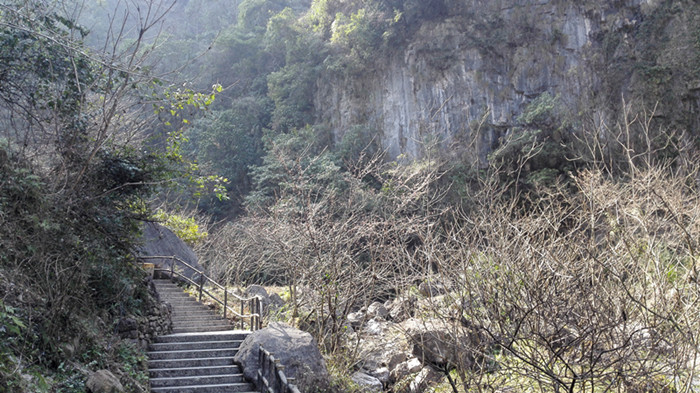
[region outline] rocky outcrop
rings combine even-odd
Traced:
[[[108,370],[98,370],[89,376],[86,382],[86,386],[89,392],[94,393],[122,393],[126,391],[117,377]]]
[[[357,348],[357,359],[352,380],[368,392],[383,390],[402,392],[423,392],[441,382],[445,370],[456,368],[463,370],[478,369],[484,366],[484,355],[493,351],[493,342],[483,330],[465,320],[458,320],[434,313],[436,304],[443,304],[445,295],[414,300],[410,303],[420,317],[400,318],[392,320],[390,313],[385,314],[377,311],[388,308],[407,307],[409,303],[401,297],[388,302],[380,308],[378,303],[374,303],[374,307],[364,308],[348,315],[348,322],[353,328],[346,333],[344,338],[348,347]],[[425,307],[420,305],[425,302],[429,302]]]
[[[169,229],[159,224],[152,222],[148,222],[143,226],[142,245],[138,251],[138,255],[150,257],[157,256],[170,257],[174,256],[184,261],[188,264],[202,271],[202,267],[198,263],[198,257],[190,247]],[[148,258],[143,261],[155,264],[157,268],[164,269],[169,269],[174,260],[169,258],[157,259]],[[176,269],[182,274],[192,279],[196,273],[191,269],[181,264],[176,264]]]
[[[256,380],[259,367],[259,349],[260,345],[275,356],[284,367],[284,372],[287,377],[295,379],[295,383],[302,392],[321,390],[329,384],[329,376],[324,359],[320,353],[316,340],[308,333],[294,328],[284,323],[274,322],[266,327],[249,335],[241,345],[238,352],[234,358],[234,362],[241,366],[247,379],[252,381]]]
[[[401,47],[389,49],[359,73],[350,75],[329,72],[319,80],[315,100],[317,122],[329,126],[338,141],[355,125],[362,125],[379,133],[382,144],[392,160],[404,154],[410,158],[422,158],[426,147],[434,145],[469,153],[483,165],[499,138],[518,125],[518,117],[529,102],[545,92],[560,97],[568,111],[575,114],[585,109],[587,118],[597,124],[613,124],[622,97],[646,99],[654,90],[647,88],[650,73],[683,68],[683,49],[690,37],[682,32],[683,26],[698,22],[684,15],[683,7],[697,7],[688,3],[630,0],[612,2],[601,0],[566,2],[550,0],[472,0],[452,3],[443,18],[426,19]],[[679,86],[676,95],[679,102],[689,88],[681,84],[688,79],[671,72],[667,77]],[[668,46],[662,51],[653,52],[650,42],[662,42],[664,34]],[[666,112],[680,107],[670,105]],[[672,89],[662,83],[660,89]],[[657,37],[648,35],[658,30]]]

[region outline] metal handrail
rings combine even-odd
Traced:
[[[259,348],[259,355],[258,384],[261,393],[300,393],[300,390],[291,382],[294,378],[287,378],[284,372],[284,368],[274,356],[260,345]]]
[[[204,293],[223,307],[223,317],[227,318],[227,311],[240,320],[240,328],[244,329],[244,320],[248,318],[250,331],[254,331],[262,328],[262,303],[259,296],[254,296],[249,298],[245,298],[228,291],[227,287],[220,284],[208,276],[202,271],[189,264],[176,256],[138,256],[139,259],[169,259],[173,261],[170,265],[170,269],[154,268],[154,271],[169,272],[171,281],[174,281],[175,276],[184,281],[196,287],[198,292],[198,300],[201,302]],[[199,283],[193,280],[175,270],[175,261],[193,270],[199,277]],[[210,283],[224,291],[224,300],[220,299],[210,292],[205,289],[206,283]],[[233,296],[231,302],[240,301],[240,312],[230,307],[229,306],[229,295]],[[249,314],[245,314],[245,308],[247,302]]]

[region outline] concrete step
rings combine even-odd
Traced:
[[[183,312],[192,311],[208,311],[212,312],[215,311],[207,306],[197,303],[175,304],[170,303],[172,304],[169,305],[173,306],[173,311]]]
[[[184,328],[177,327],[173,328],[172,332],[176,334],[185,333],[209,332],[214,331],[224,331],[231,330],[232,325],[222,325],[220,326],[215,326],[193,327],[182,327]]]
[[[180,306],[171,304],[172,308],[172,312],[175,314],[190,316],[208,316],[206,315],[214,316],[218,316],[218,313],[204,306],[199,305],[195,307],[193,306]]]
[[[242,383],[246,382],[242,374],[224,374],[222,375],[188,376],[164,378],[154,378],[150,379],[151,386],[152,388],[161,387],[179,387],[197,385],[210,385],[231,384]]]
[[[203,330],[194,330],[191,332],[195,332],[199,331],[202,332],[206,332],[209,328],[213,329],[224,330],[231,330],[232,325],[225,323],[221,323],[217,324],[213,323],[204,323],[200,324],[192,323],[186,323],[182,324],[175,324],[172,329],[205,329]],[[178,332],[173,332],[176,333]]]
[[[215,320],[220,320],[220,318],[217,314],[211,313],[205,314],[207,313],[191,312],[189,313],[185,312],[181,312],[171,316],[173,322],[177,321],[181,321],[185,320],[190,321]]]
[[[163,343],[151,344],[149,347],[149,351],[159,352],[160,351],[172,351],[195,350],[204,349],[227,348],[239,348],[242,341],[236,340],[219,340],[215,341],[209,341],[187,342]]]
[[[203,307],[195,308],[189,308],[179,307],[173,306],[173,314],[177,314],[178,317],[206,317],[208,316],[214,318],[219,316],[219,314],[213,311]]]
[[[195,312],[185,313],[187,312],[182,312],[172,315],[171,318],[173,322],[178,321],[178,322],[185,321],[193,321],[212,320],[216,320],[221,318],[218,315],[213,313]]]
[[[194,297],[187,293],[182,291],[183,290],[174,290],[171,292],[172,291],[163,292],[159,292],[159,296],[162,298],[174,298],[172,299],[181,298],[190,298],[194,299]]]
[[[172,291],[176,290],[183,291],[192,288],[192,287],[187,288],[189,287],[180,286],[172,284],[156,284],[156,288],[159,292],[162,291]]]
[[[199,324],[213,323],[216,324],[229,324],[229,321],[224,319],[217,316],[212,316],[209,318],[204,318],[196,317],[190,318],[183,316],[179,316],[176,318],[172,318],[172,322],[176,324],[182,323]]]
[[[157,351],[152,351],[147,353],[148,358],[153,360],[176,359],[195,359],[202,358],[225,357],[234,357],[238,349],[232,347],[230,348],[200,349],[194,350]]]
[[[176,320],[178,321],[173,320],[174,329],[183,326],[200,326],[225,325],[230,326],[229,330],[233,330],[233,328],[229,321],[225,320],[218,320],[214,319],[210,321],[202,320],[198,320],[196,319],[192,320],[183,318]]]
[[[220,314],[214,311],[202,306],[198,307],[181,307],[173,306],[173,314],[177,314],[177,316],[182,316],[203,317],[210,316],[215,317]]]
[[[229,326],[229,330],[232,330],[233,328],[229,321],[225,320],[218,320],[214,319],[210,321],[204,320],[191,320],[183,318],[184,319],[178,319],[177,321],[173,320],[174,329],[185,326],[220,326],[224,325]]]
[[[178,299],[166,298],[161,298],[161,300],[171,304],[173,307],[198,306],[204,308],[208,308],[208,306],[206,306],[200,303],[195,299],[191,297],[187,297],[187,298]]]
[[[164,285],[165,286],[177,286],[177,284],[169,279],[155,279],[153,280],[155,285],[158,286]]]
[[[247,331],[229,329],[229,331],[216,332],[210,333],[176,334],[165,335],[156,337],[155,342],[160,343],[187,342],[212,341],[238,341],[243,340],[251,333]]]
[[[211,317],[215,318],[219,316],[219,313],[204,307],[188,309],[185,309],[182,307],[173,306],[172,311],[173,309],[173,314],[177,314],[178,317]]]
[[[193,296],[188,295],[183,293],[182,295],[160,296],[161,300],[170,302],[187,303],[197,303],[197,299]]]
[[[149,369],[191,368],[205,367],[226,366],[234,365],[231,357],[216,357],[212,358],[196,358],[174,359],[148,360]]]
[[[156,393],[221,393],[238,392],[255,393],[254,387],[252,385],[245,383],[238,383],[236,384],[208,385],[198,386],[171,387],[153,388],[152,387],[151,392]]]
[[[150,378],[162,378],[175,377],[194,376],[201,375],[199,376],[213,375],[236,374],[241,374],[241,369],[235,365],[226,365],[224,366],[200,367],[168,368],[162,369],[150,369],[149,374]]]
[[[174,309],[179,308],[200,308],[203,310],[209,310],[209,307],[198,302],[193,298],[189,298],[185,299],[177,300],[165,299],[161,299],[170,304]]]
[[[176,290],[183,291],[187,288],[182,287],[172,284],[161,284],[159,283],[155,285],[160,294],[161,293],[165,291],[174,291]]]
[[[189,296],[191,295],[183,290],[185,289],[179,288],[170,288],[166,289],[158,289],[159,296],[164,297],[174,297],[182,295],[185,295]]]
[[[174,320],[172,321],[179,320],[191,320],[195,321],[200,320],[223,320],[225,319],[221,316],[215,313],[206,313],[208,314],[203,314],[199,315],[195,314],[186,316],[185,314],[176,318],[171,318]],[[212,318],[212,314],[214,315]]]
[[[168,302],[187,303],[197,303],[197,299],[194,297],[183,293],[182,295],[162,296],[160,296],[161,300]]]

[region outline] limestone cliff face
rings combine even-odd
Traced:
[[[656,12],[660,2],[654,0],[582,1],[544,0],[471,0],[438,19],[424,21],[411,37],[399,48],[390,49],[359,75],[325,74],[318,82],[315,106],[317,121],[330,127],[338,140],[352,125],[363,124],[377,131],[391,158],[406,156],[420,159],[433,144],[445,147],[457,146],[483,164],[488,154],[501,136],[514,127],[526,104],[544,92],[559,96],[573,114],[585,110],[596,122],[609,122],[615,115],[615,107],[622,94],[631,90],[632,75],[621,75],[619,80],[610,80],[620,59],[634,57],[634,47],[625,53],[625,48],[636,46],[633,35],[642,22]]]

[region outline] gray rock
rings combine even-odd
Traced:
[[[351,377],[352,381],[361,386],[364,392],[381,392],[383,388],[382,382],[377,378],[362,372],[355,372]]]
[[[371,318],[377,318],[386,319],[389,315],[389,313],[382,303],[378,302],[374,302],[368,307],[367,311],[367,315]]]
[[[411,319],[404,322],[402,326],[413,345],[412,354],[420,360],[423,365],[443,366],[448,363],[455,365],[463,369],[469,369],[475,365],[475,361],[481,358],[482,354],[486,352],[491,343],[484,333],[477,328],[451,324],[441,320],[429,320],[423,321],[416,319]]]
[[[410,385],[410,393],[421,393],[426,391],[430,387],[438,383],[443,378],[443,374],[436,371],[430,367],[423,367]]]
[[[370,335],[380,335],[384,333],[387,324],[384,322],[375,319],[371,319],[366,323],[364,328],[364,332]]]
[[[392,381],[395,382],[399,381],[412,374],[418,373],[423,367],[419,360],[417,358],[413,358],[409,360],[398,364],[395,368],[391,370],[390,376]]]
[[[422,366],[419,359],[415,358],[412,358],[406,362],[406,366],[409,373],[415,373],[421,370]]]
[[[412,297],[404,297],[398,298],[393,301],[389,310],[389,316],[391,320],[398,323],[403,321],[414,316],[416,307],[417,299],[411,296]]]
[[[270,310],[270,306],[271,302],[270,297],[268,293],[265,288],[259,285],[250,285],[244,292],[243,296],[248,298],[252,297],[257,296],[261,299],[261,303],[264,315],[268,314]]]
[[[63,343],[60,345],[60,349],[63,355],[66,359],[72,359],[76,352],[76,347],[74,344],[70,343]]]
[[[377,379],[385,386],[389,383],[390,377],[390,373],[388,368],[386,367],[382,367],[375,370],[369,372],[369,374]]]
[[[408,370],[407,363],[408,362],[402,362],[390,371],[390,378],[392,383],[396,383],[402,380],[407,376],[411,374]]]
[[[198,259],[195,253],[189,246],[170,230],[160,224],[149,222],[144,225],[142,240],[143,245],[138,251],[139,255],[144,256],[175,256],[201,271],[202,267],[198,264]],[[169,259],[147,259],[143,262],[154,263],[158,269],[169,269],[174,260]],[[175,261],[175,269],[191,279],[195,278],[196,273],[191,269]],[[160,273],[161,276],[165,273]]]
[[[454,5],[452,16],[422,23],[403,46],[396,47],[396,55],[377,59],[381,65],[374,72],[340,77],[335,73],[326,73],[316,85],[314,107],[318,122],[327,125],[338,141],[353,124],[367,124],[370,128],[380,130],[381,144],[390,161],[402,156],[419,159],[425,155],[424,135],[439,135],[442,142],[438,147],[449,148],[466,140],[474,142],[474,147],[465,152],[484,165],[496,141],[517,124],[516,120],[532,98],[547,90],[553,95],[586,100],[588,86],[602,83],[595,61],[589,59],[602,55],[597,38],[604,34],[622,34],[623,28],[594,15],[634,15],[640,6],[650,8],[653,1],[606,2],[597,2],[595,14],[590,6],[578,6],[578,2],[520,1],[482,1],[469,3],[478,18]],[[523,14],[529,15],[531,25],[540,27],[534,42],[529,39],[514,45],[496,45],[487,52],[471,41],[476,37],[488,38],[490,33],[474,25],[475,20],[486,20],[495,15],[502,19],[505,26],[516,26]],[[467,126],[483,118],[489,127],[479,127],[478,133]],[[615,118],[614,113],[607,113],[610,109],[596,107],[593,113],[600,113],[605,118]],[[631,76],[624,76],[621,86],[629,86]],[[551,39],[555,30],[561,39]]]
[[[138,322],[133,318],[129,317],[125,317],[120,319],[117,324],[116,329],[118,333],[122,333],[129,332],[133,330],[138,330]]]
[[[284,306],[285,304],[284,300],[276,293],[272,293],[269,297],[271,305],[276,308],[279,308]]]
[[[86,381],[86,386],[90,393],[122,393],[126,391],[118,379],[108,370],[100,370],[91,374]]]
[[[407,354],[402,352],[392,354],[389,358],[386,364],[387,367],[390,371],[395,369],[398,365],[406,361],[408,358]]]
[[[250,285],[245,291],[245,296],[250,297],[255,296],[259,296],[265,299],[269,299],[269,295],[266,289],[263,287],[259,285]]]
[[[256,380],[259,367],[259,350],[260,344],[277,359],[284,367],[284,373],[289,378],[295,378],[295,384],[299,386],[301,391],[310,391],[323,390],[329,384],[329,375],[323,358],[319,350],[316,340],[309,334],[283,323],[273,322],[268,327],[254,332],[247,337],[241,345],[237,354],[234,358],[234,362],[243,368],[245,377],[250,380]]]
[[[347,318],[348,322],[353,329],[357,329],[357,328],[361,327],[365,319],[365,315],[361,312],[354,312],[349,314],[348,313]]]

